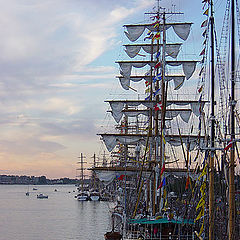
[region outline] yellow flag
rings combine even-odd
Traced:
[[[164,207],[165,209],[167,207],[167,203],[168,203],[167,199],[166,199]]]
[[[145,91],[145,93],[150,93],[151,89],[152,88],[147,88]]]
[[[204,218],[203,221],[199,234],[200,237],[204,229]]]
[[[206,188],[206,179],[202,184],[200,188],[200,190],[202,194],[203,196]]]
[[[206,163],[202,171],[202,172],[198,178],[198,181],[202,176],[206,175],[207,171],[207,165]]]
[[[201,207],[204,207],[205,203],[205,196],[207,195],[204,195],[200,200],[196,208],[196,210]]]
[[[204,209],[203,207],[194,221],[195,222],[201,218],[203,215],[204,217]]]
[[[166,140],[165,140],[164,136],[162,137],[163,139],[164,144],[166,144]]]
[[[209,12],[209,9],[205,9],[207,10],[202,14],[208,16]]]
[[[167,198],[165,202],[165,207],[167,207]]]
[[[153,38],[153,42],[155,40],[159,40],[160,38],[160,32],[157,32]]]
[[[166,144],[166,140],[165,140],[163,132],[162,133],[162,137],[164,144]]]
[[[165,188],[164,187],[163,196],[165,199],[167,194],[167,193]]]
[[[203,240],[203,238],[199,235],[200,234],[196,232],[198,231],[194,231],[194,232],[198,238],[198,239]]]

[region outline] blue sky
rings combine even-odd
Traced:
[[[1,7],[0,12],[0,122],[1,131],[0,140],[0,174],[9,174],[44,175],[50,178],[57,177],[76,177],[76,163],[80,152],[84,153],[89,161],[94,152],[98,153],[100,146],[99,137],[95,135],[102,130],[100,126],[104,124],[105,112],[108,107],[104,100],[109,98],[120,86],[115,76],[118,72],[118,67],[114,62],[118,59],[121,48],[122,41],[126,39],[123,34],[123,24],[141,22],[144,18],[144,12],[151,10],[154,0],[136,0],[132,1],[124,0],[37,0],[0,0]],[[193,50],[198,57],[202,43],[198,40],[201,36],[200,24],[204,19],[201,0],[185,1],[170,1],[164,0],[159,2],[168,7],[175,3],[176,9],[185,13],[184,20],[194,22],[193,31],[190,40],[194,46]],[[215,1],[219,16],[224,14],[220,11],[226,1]]]

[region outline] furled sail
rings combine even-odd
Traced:
[[[198,117],[200,114],[200,108],[204,106],[205,102],[204,101],[198,102],[200,101],[168,101],[167,105],[170,106],[173,104],[180,106],[185,106],[190,105],[191,109],[187,110],[183,109],[167,109],[166,116],[168,118],[173,118],[179,115],[182,119],[184,122],[188,122],[189,119],[192,113]],[[112,115],[116,122],[119,123],[123,115],[124,110],[126,106],[126,105],[130,107],[136,107],[142,105],[149,108],[154,108],[155,102],[153,101],[141,101],[135,100],[137,101],[108,101],[110,105],[112,111]],[[143,114],[143,113],[143,109],[142,112],[138,114]],[[136,116],[138,115],[136,112]],[[144,114],[145,115],[147,116],[147,114]]]
[[[145,134],[108,134],[104,133],[106,134],[99,134],[102,138],[103,142],[104,142],[107,149],[111,152],[120,141],[121,144],[132,145],[141,144],[145,144],[147,139],[147,135]],[[165,138],[166,142],[173,146],[180,146],[182,142],[183,143],[190,146],[191,151],[195,149],[196,145],[200,142],[200,144],[202,144],[204,140],[204,136],[199,136],[191,135],[193,136],[185,135],[181,135],[181,139],[179,135],[166,135]]]
[[[126,29],[125,33],[129,40],[133,42],[137,40],[143,33],[145,29],[148,29],[149,31],[156,32],[162,32],[163,30],[163,25],[161,24],[159,24],[159,28],[155,28],[153,24],[138,24],[134,25],[125,25],[123,26],[127,28]],[[185,41],[188,37],[190,33],[190,30],[192,23],[168,23],[164,26],[166,30],[172,27],[174,31],[178,37]]]
[[[116,112],[114,113],[111,111],[113,117],[117,123],[119,123],[123,115],[127,116],[128,117],[138,117],[139,115],[150,116],[150,112],[149,109],[142,110],[134,109],[125,109],[127,110],[122,110],[122,112]],[[166,118],[170,120],[178,116],[180,116],[183,121],[187,123],[189,121],[192,111],[191,109],[176,109],[178,110],[172,109],[167,109],[166,112]],[[159,112],[159,121],[161,117],[161,112]]]
[[[131,74],[132,67],[139,68],[145,67],[147,65],[153,67],[157,64],[153,61],[117,61],[120,67],[120,73],[125,77],[129,78]],[[182,66],[182,68],[183,72],[186,77],[187,81],[192,76],[196,68],[196,65],[198,61],[166,61],[166,64],[172,66]]]
[[[124,45],[126,49],[125,50],[125,51],[130,58],[135,58],[133,57],[137,56],[141,49],[143,49],[143,51],[149,54],[156,54],[159,49],[159,47],[162,47],[162,44],[159,45],[155,44],[138,44],[132,45],[134,44],[127,44],[129,45]],[[166,46],[165,50],[168,56],[172,56],[170,57],[175,58],[177,57],[180,50],[181,45],[182,45],[181,43],[177,43],[175,44],[166,44]]]
[[[117,76],[119,79],[121,85],[123,89],[128,90],[129,90],[129,86],[131,85],[131,81],[136,82],[140,82],[138,81],[144,80],[148,82],[151,82],[151,78],[152,77],[143,75],[144,76],[131,76],[128,78],[127,78],[123,76]],[[185,76],[183,75],[168,75],[170,76],[165,76],[166,81],[171,81],[173,80],[175,88],[173,89],[177,90],[181,88],[182,87],[185,80]]]

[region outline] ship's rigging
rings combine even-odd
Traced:
[[[167,21],[176,14],[158,6],[153,12],[149,13],[151,19],[150,23],[124,25],[127,38],[133,43],[124,45],[126,54],[133,60],[125,60],[117,61],[120,68],[120,76],[118,76],[122,88],[128,91],[141,92],[130,85],[145,82],[145,97],[141,98],[139,94],[136,100],[109,100],[111,114],[117,123],[116,132],[99,134],[109,152],[114,151],[118,153],[119,160],[110,167],[95,168],[104,180],[103,171],[107,174],[106,180],[113,179],[117,172],[125,176],[124,182],[120,184],[126,191],[122,195],[123,217],[124,227],[123,236],[127,237],[131,224],[142,223],[134,220],[142,215],[152,221],[144,224],[157,224],[158,217],[163,218],[168,215],[170,223],[174,219],[178,221],[187,221],[191,226],[185,230],[187,234],[195,231],[197,237],[207,239],[228,239],[233,240],[236,233],[235,224],[239,220],[235,218],[235,199],[234,180],[235,148],[238,154],[237,144],[239,140],[235,138],[235,119],[237,115],[234,87],[237,75],[234,67],[231,68],[231,84],[230,99],[227,93],[228,85],[225,69],[226,65],[226,56],[222,56],[216,37],[214,17],[213,1],[204,0],[204,14],[207,18],[202,24],[204,40],[204,49],[200,54],[201,60],[186,60],[179,56],[183,42],[169,43],[168,33],[171,29],[181,40],[185,41],[189,38],[192,22],[174,23]],[[181,176],[176,173],[180,171],[186,183],[185,190],[178,192],[177,199],[186,202],[182,211],[172,203],[168,209],[169,189],[174,189],[171,182]],[[196,85],[195,93],[190,97],[181,98],[178,94],[192,79],[196,78],[195,70],[199,72],[199,81]],[[229,21],[230,8],[233,28],[235,6],[233,2],[227,1],[226,13],[223,21]],[[226,37],[228,32],[229,24],[224,23],[220,45],[227,42]],[[235,66],[234,33],[231,44],[231,66]],[[227,105],[231,108],[230,127],[227,126]],[[215,88],[216,77],[215,70],[218,70],[219,92]],[[209,57],[208,47],[210,44],[211,70],[207,70]],[[223,173],[225,168],[229,168],[229,176],[223,180]],[[229,218],[222,219],[220,215],[229,211]],[[218,201],[229,202],[229,207],[221,205]],[[206,82],[209,73],[210,77],[210,84]],[[211,91],[207,99],[207,89]],[[138,43],[142,37],[144,43]],[[219,98],[215,97],[215,93],[219,93]],[[207,109],[211,109],[211,114],[208,114]],[[216,189],[218,183],[221,190]],[[182,169],[178,168],[181,161]],[[214,230],[217,225],[220,230]],[[225,190],[229,190],[226,197]],[[227,52],[226,45],[223,51]],[[223,238],[219,235],[221,230]],[[179,16],[183,13],[175,13]],[[174,71],[170,69],[178,67]],[[223,222],[217,222],[220,218]],[[215,183],[216,178],[220,179]]]

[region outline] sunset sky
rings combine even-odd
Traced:
[[[0,110],[0,124],[1,129],[0,142],[0,174],[33,175],[45,175],[49,178],[69,177],[74,179],[79,155],[82,151],[90,164],[94,152],[98,154],[101,148],[100,139],[96,134],[101,132],[108,106],[104,101],[112,96],[120,86],[115,76],[118,72],[118,66],[114,63],[118,59],[122,43],[127,39],[124,35],[122,26],[127,23],[140,23],[144,18],[144,12],[151,10],[155,0],[57,0],[0,0]],[[198,40],[201,35],[200,23],[204,20],[201,0],[185,0],[171,1],[163,0],[159,2],[164,6],[176,5],[176,9],[184,12],[186,21],[194,21],[193,32],[189,40],[196,43],[196,56],[198,56],[202,46],[202,42]],[[225,1],[216,1],[216,12],[224,7]]]

